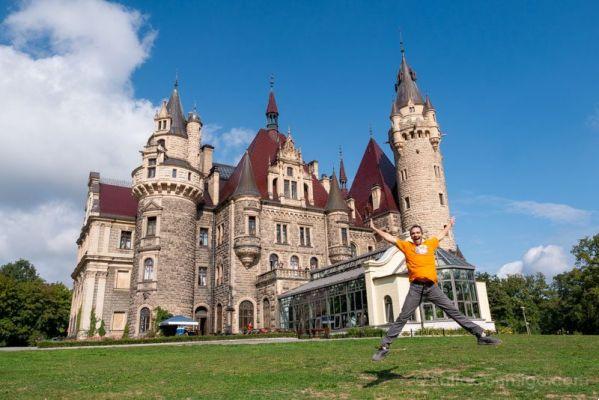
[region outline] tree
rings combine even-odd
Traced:
[[[92,337],[95,336],[96,330],[97,321],[94,308],[92,308],[90,316],[90,324],[88,332],[88,337]]]
[[[578,244],[574,246],[571,252],[574,256],[576,260],[575,263],[576,267],[583,269],[587,267],[594,266],[599,266],[599,234],[598,234],[590,238],[586,237],[580,240]]]
[[[106,334],[105,326],[104,321],[104,320],[101,320],[100,326],[98,330],[98,334],[102,339]]]
[[[34,266],[26,260],[19,260],[0,267],[0,345],[23,345],[34,342],[37,338],[60,336],[65,336],[69,320],[71,293],[69,289],[60,283],[48,284],[39,277]]]
[[[15,280],[19,282],[28,282],[35,281],[40,279],[34,266],[28,261],[23,259],[18,259],[20,260],[14,262],[3,265],[0,269],[0,273]]]

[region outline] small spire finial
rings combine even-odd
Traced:
[[[269,80],[270,90],[272,91],[274,87],[274,85],[275,79],[274,74],[271,73]]]
[[[403,37],[402,32],[400,27],[399,31],[400,41],[400,49],[402,54],[406,53],[405,52],[404,44],[403,39]]]
[[[343,146],[339,145],[339,156],[341,160],[343,158],[342,147]]]
[[[178,88],[178,78],[179,78],[178,74],[178,70],[177,68],[175,72],[175,76],[174,87],[177,88]]]
[[[369,124],[369,132],[370,138],[373,138],[373,133],[372,124]]]

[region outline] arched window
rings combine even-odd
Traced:
[[[263,300],[262,308],[263,324],[263,328],[269,329],[270,328],[271,316],[270,301],[266,298],[264,299]]]
[[[390,296],[385,296],[384,299],[384,303],[386,322],[391,324],[394,320],[393,307],[392,300]]]
[[[148,281],[153,280],[154,276],[154,262],[152,258],[146,258],[144,262],[144,272],[143,279],[144,281]]]
[[[146,307],[145,307],[140,310],[140,318],[139,333],[143,333],[147,332],[150,328],[151,316],[150,310]]]
[[[279,267],[279,259],[278,255],[273,253],[273,254],[270,255],[269,260],[270,269],[273,270]]]
[[[246,300],[241,302],[239,308],[239,331],[243,331],[248,329],[249,324],[252,324],[252,328],[254,325],[254,309],[253,305],[250,301]]]
[[[352,258],[353,258],[357,257],[358,253],[356,244],[352,242],[350,245],[351,250],[351,254]]]
[[[216,285],[221,285],[223,282],[223,268],[222,263],[218,263],[216,268],[215,275]]]
[[[307,184],[304,184],[304,199],[307,203],[309,200],[309,188]]]
[[[216,325],[215,330],[217,333],[221,333],[222,331],[223,317],[223,309],[221,304],[218,304],[217,306],[216,319]]]
[[[315,257],[311,257],[310,262],[310,269],[318,269],[318,259]]]
[[[295,255],[290,258],[290,265],[291,269],[299,269],[300,265],[299,258]]]
[[[157,142],[158,145],[161,146],[166,149],[165,142],[165,140],[163,139],[159,139]]]

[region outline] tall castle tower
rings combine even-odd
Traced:
[[[142,336],[150,327],[156,307],[160,307],[175,315],[179,314],[191,317],[193,312],[196,241],[196,221],[197,205],[203,194],[203,176],[200,165],[200,147],[202,123],[195,111],[184,117],[178,91],[178,86],[176,82],[168,102],[164,101],[160,110],[155,116],[155,130],[142,150],[142,164],[133,171],[133,193],[138,202],[135,236],[135,250],[131,282],[131,301],[128,321],[133,335]]]
[[[328,199],[325,208],[328,248],[330,262],[333,264],[350,259],[352,255],[349,240],[349,218],[348,213],[349,209],[342,196],[335,172],[333,172]]]
[[[443,229],[449,220],[450,216],[443,164],[443,158],[440,150],[441,134],[434,108],[428,97],[424,100],[416,84],[416,73],[407,63],[402,43],[402,61],[395,86],[396,98],[392,105],[389,139],[394,155],[396,167],[401,218],[403,231],[407,231],[411,226],[417,224],[422,226],[425,235],[430,236]],[[456,252],[456,245],[452,233],[441,242],[441,247]]]

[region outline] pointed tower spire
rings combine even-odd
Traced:
[[[275,76],[271,75],[270,80],[270,90],[268,103],[266,111],[267,123],[267,129],[278,129],[278,118],[279,114],[278,109],[275,98],[274,91],[273,86],[274,88],[274,77]]]
[[[333,172],[330,189],[327,202],[325,208],[325,212],[342,211],[347,211],[348,207],[343,199],[337,178],[335,172]]]
[[[396,97],[393,109],[395,111],[407,105],[410,100],[414,104],[424,104],[422,96],[416,84],[416,72],[408,65],[405,54],[403,39],[400,43],[401,49],[402,59],[395,86]]]
[[[339,147],[340,167],[339,169],[340,171],[339,179],[341,187],[341,190],[347,190],[346,183],[347,185],[347,178],[345,170],[342,151],[341,146]]]
[[[433,107],[431,100],[430,102],[430,98],[427,94],[425,104],[425,108],[428,110],[434,110],[434,105]]]
[[[186,124],[187,122],[182,111],[183,109],[179,95],[178,90],[178,78],[176,78],[172,92],[167,104],[167,110],[171,118],[171,123],[169,133],[183,136],[187,136],[186,131]]]
[[[249,155],[247,151],[246,151],[241,161],[241,174],[236,188],[232,195],[233,198],[238,197],[245,196],[249,196],[260,197],[260,193],[255,182],[254,176]]]

